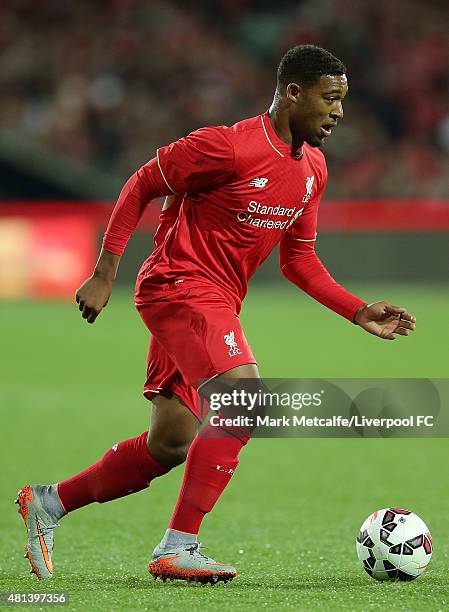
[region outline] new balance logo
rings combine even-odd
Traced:
[[[229,333],[224,335],[224,340],[227,346],[229,346],[229,350],[228,353],[230,357],[235,356],[241,354],[241,350],[239,349],[236,341],[235,340],[235,334],[233,330],[232,329]]]
[[[252,179],[248,186],[253,186],[259,188],[264,188],[268,182],[268,179],[266,178],[259,177]]]

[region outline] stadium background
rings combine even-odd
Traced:
[[[1,589],[43,589],[26,576],[25,562],[19,558],[24,533],[8,502],[25,481],[56,481],[95,461],[114,442],[144,430],[149,406],[141,396],[147,335],[132,305],[132,285],[138,267],[149,251],[160,203],[151,203],[124,257],[111,303],[94,326],[85,326],[72,302],[74,290],[90,273],[105,224],[122,182],[159,147],[203,125],[230,123],[265,110],[271,102],[276,64],[285,49],[307,41],[329,48],[347,64],[350,89],[343,122],[325,147],[330,179],[320,215],[318,252],[336,278],[370,301],[385,298],[408,308],[419,318],[416,335],[390,344],[361,333],[287,284],[279,273],[276,255],[256,274],[241,318],[265,377],[448,377],[447,287],[449,215],[449,77],[448,6],[445,2],[317,0],[267,2],[263,0],[61,2],[50,0],[3,0],[0,7],[0,319],[2,345],[1,408],[4,436],[1,453],[3,470]],[[281,609],[424,609],[444,609],[449,596],[445,578],[449,549],[445,532],[447,521],[447,440],[256,440],[246,450],[238,475],[206,523],[202,537],[216,558],[237,563],[241,578],[224,589],[206,590],[149,584],[144,562],[167,522],[182,472],[180,468],[145,492],[112,504],[89,508],[71,516],[58,532],[56,559],[59,574],[51,588],[70,592],[74,607],[92,609],[177,609],[182,605],[202,605],[207,609]],[[411,507],[429,523],[437,546],[431,570],[412,585],[378,585],[364,576],[355,559],[353,537],[366,514],[387,504]]]

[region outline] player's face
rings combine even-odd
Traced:
[[[306,88],[299,87],[296,103],[291,106],[291,116],[292,126],[296,135],[302,140],[314,147],[320,147],[324,140],[331,135],[333,127],[337,125],[338,120],[343,118],[343,109],[342,102],[348,91],[347,75],[321,76],[317,83]]]

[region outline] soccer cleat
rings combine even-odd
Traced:
[[[149,565],[149,572],[155,579],[160,578],[164,581],[168,579],[172,580],[175,579],[205,583],[215,584],[220,581],[226,582],[232,580],[237,574],[236,569],[229,565],[218,563],[200,552],[200,544],[194,543],[175,548],[169,551],[161,551],[156,548]]]
[[[25,558],[27,558],[31,566],[31,572],[41,579],[47,579],[52,577],[53,573],[52,555],[54,542],[54,536],[53,529],[60,525],[47,513],[43,507],[39,489],[44,488],[39,485],[27,485],[18,492],[18,496],[15,502],[20,506],[18,511],[21,515],[27,529],[27,542],[25,548]]]

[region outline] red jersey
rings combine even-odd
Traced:
[[[276,246],[280,242],[281,266],[286,276],[322,303],[350,319],[364,302],[336,284],[314,253],[318,205],[326,185],[327,175],[325,160],[321,151],[305,143],[298,155],[292,154],[291,146],[283,142],[274,131],[269,116],[265,114],[244,120],[232,126],[205,127],[159,150],[156,159],[140,169],[123,190],[105,235],[104,248],[120,254],[143,209],[144,198],[176,193],[174,205],[161,214],[161,224],[156,234],[155,249],[141,267],[136,284],[136,304],[145,303],[145,294],[164,284],[182,283],[190,285],[211,284],[231,294],[238,304],[245,296],[249,279]],[[132,208],[139,208],[136,219],[132,218]]]
[[[183,194],[181,207],[172,227],[166,234],[165,239],[145,262],[139,273],[137,287],[138,299],[144,299],[145,283],[156,284],[178,282],[198,283],[208,281],[230,293],[241,301],[245,296],[249,279],[281,239],[315,241],[318,203],[325,187],[327,175],[324,157],[321,151],[304,144],[302,157],[291,157],[291,147],[279,139],[272,126],[269,118],[267,114],[239,122],[230,128],[226,126],[203,128],[172,144],[158,150],[159,167],[168,186],[174,194]]]

